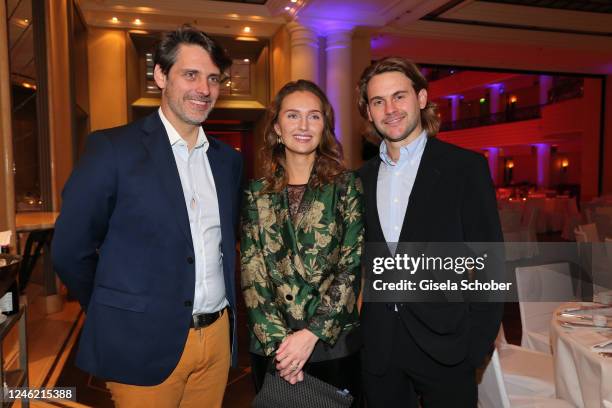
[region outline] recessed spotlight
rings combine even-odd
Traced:
[[[134,20],[134,24],[139,25],[143,24],[142,23],[142,21],[138,18]]]
[[[291,0],[291,3],[297,3],[297,0]]]
[[[29,19],[25,18],[27,19],[24,19],[24,23],[27,24],[29,23]]]
[[[119,21],[117,17],[112,17],[111,22],[114,23],[118,23]]]
[[[234,38],[238,41],[258,42],[257,41],[259,40],[255,37],[243,36],[239,36]]]
[[[249,33],[251,32],[251,28],[249,26],[245,26],[243,29],[243,30],[245,33]]]
[[[243,58],[243,62],[247,62],[247,63],[251,61],[247,58],[245,58],[244,60]]]
[[[291,10],[291,7],[290,6],[286,6],[285,5],[284,10],[287,11]]]

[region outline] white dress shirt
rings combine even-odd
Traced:
[[[167,119],[160,108],[159,114],[168,135],[175,161],[177,166],[188,215],[195,256],[195,290],[193,306],[193,314],[202,313],[211,313],[223,309],[228,303],[225,294],[221,246],[221,231],[218,199],[215,185],[207,154],[209,143],[203,129],[199,127],[197,141],[190,153],[186,142]]]
[[[384,141],[380,145],[379,153],[382,161],[379,168],[376,193],[379,219],[387,243],[397,243],[399,239],[410,196],[415,180],[421,159],[427,140],[427,134],[424,130],[416,139],[407,145],[400,148],[400,159],[396,163],[388,156],[387,147]]]

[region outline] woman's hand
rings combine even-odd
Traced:
[[[276,353],[276,359],[277,363],[276,367],[281,377],[292,384],[303,380],[303,374],[302,369],[304,365],[310,357],[317,341],[319,338],[307,329],[302,329],[286,337],[279,347]]]

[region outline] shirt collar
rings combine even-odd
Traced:
[[[166,130],[171,146],[173,146],[177,143],[184,140],[169,121],[164,114],[160,106],[158,111],[160,118]],[[207,151],[209,146],[209,142],[201,125],[198,129],[198,135],[194,149],[199,149],[197,148],[203,147],[205,152]]]
[[[411,158],[420,155],[423,151],[426,143],[427,137],[427,133],[424,129],[415,140],[404,146],[400,147],[400,156],[399,161],[395,162],[389,157],[388,152],[387,146],[384,140],[381,143],[379,149],[379,154],[382,161],[386,164],[390,166],[394,166],[399,164],[403,164]]]

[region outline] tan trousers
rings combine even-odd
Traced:
[[[177,365],[168,378],[159,385],[151,386],[140,386],[107,381],[107,386],[111,392],[116,407],[123,408],[168,408],[172,407],[191,408],[212,408],[221,407],[230,367],[229,324],[227,309],[220,318],[211,325],[202,329],[190,329],[183,353]]]

